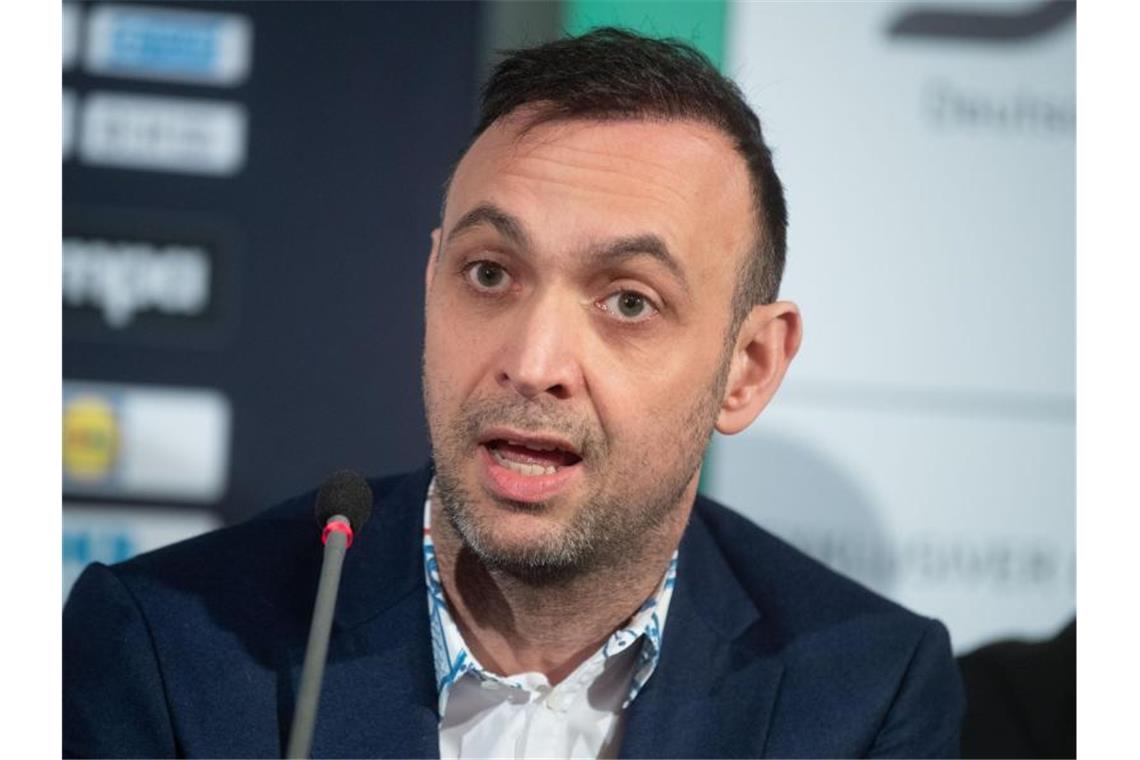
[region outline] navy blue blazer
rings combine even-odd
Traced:
[[[956,755],[963,704],[961,686],[943,625],[917,616],[836,574],[726,508],[699,497],[681,544],[677,579],[657,670],[627,711],[622,757],[919,757]],[[79,578],[65,606],[63,632],[63,755],[108,757],[281,757],[286,745],[321,558],[319,535],[312,517],[313,494],[306,494],[243,523],[110,566],[93,564]],[[437,703],[421,548],[423,503],[431,468],[373,482],[375,512],[347,554],[313,746],[313,757],[438,757]]]

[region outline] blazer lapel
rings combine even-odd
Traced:
[[[430,467],[403,479],[390,494],[375,500],[373,515],[346,555],[312,747],[312,757],[438,757],[438,713],[422,555],[422,509],[431,475]],[[304,652],[300,650],[291,653],[291,700],[295,700]]]
[[[354,628],[338,630],[332,637],[312,751],[312,757],[365,757],[438,758],[437,692],[435,688],[425,592],[417,595],[413,592],[383,614]]]
[[[784,667],[769,641],[760,613],[731,570],[695,509],[680,548],[677,580],[663,634],[661,659],[651,678],[627,710],[625,732],[620,751],[621,757],[761,757]]]

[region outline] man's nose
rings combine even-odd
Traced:
[[[581,390],[584,383],[580,361],[580,342],[582,338],[582,306],[572,299],[549,294],[520,308],[518,321],[510,327],[512,334],[506,336],[498,368],[497,379],[500,385],[513,390],[529,400],[545,393],[561,400],[569,399]]]

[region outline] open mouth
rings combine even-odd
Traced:
[[[581,457],[569,446],[561,442],[538,439],[492,438],[483,443],[493,460],[503,467],[522,476],[533,477],[557,474],[561,469],[573,466],[581,462]]]
[[[582,455],[576,447],[567,440],[553,434],[532,433],[504,428],[486,430],[479,441],[481,452],[481,471],[484,485],[495,496],[508,502],[532,504],[546,502],[579,487],[585,474]]]

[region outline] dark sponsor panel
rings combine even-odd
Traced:
[[[420,466],[428,455],[419,384],[423,270],[445,178],[473,128],[482,5],[478,3],[335,3],[175,2],[66,3],[62,82],[64,96],[62,293],[64,381],[88,396],[71,399],[65,494],[84,500],[77,513],[104,501],[141,503],[157,511],[181,505],[215,511],[224,522],[235,522],[316,484],[332,470],[349,467],[375,475]],[[119,406],[103,392],[113,388],[132,390]]]
[[[172,346],[187,345],[206,339],[220,340],[232,314],[231,283],[234,251],[233,236],[223,224],[162,213],[65,209],[62,244],[62,301],[65,335],[75,338],[105,341],[159,340]]]

